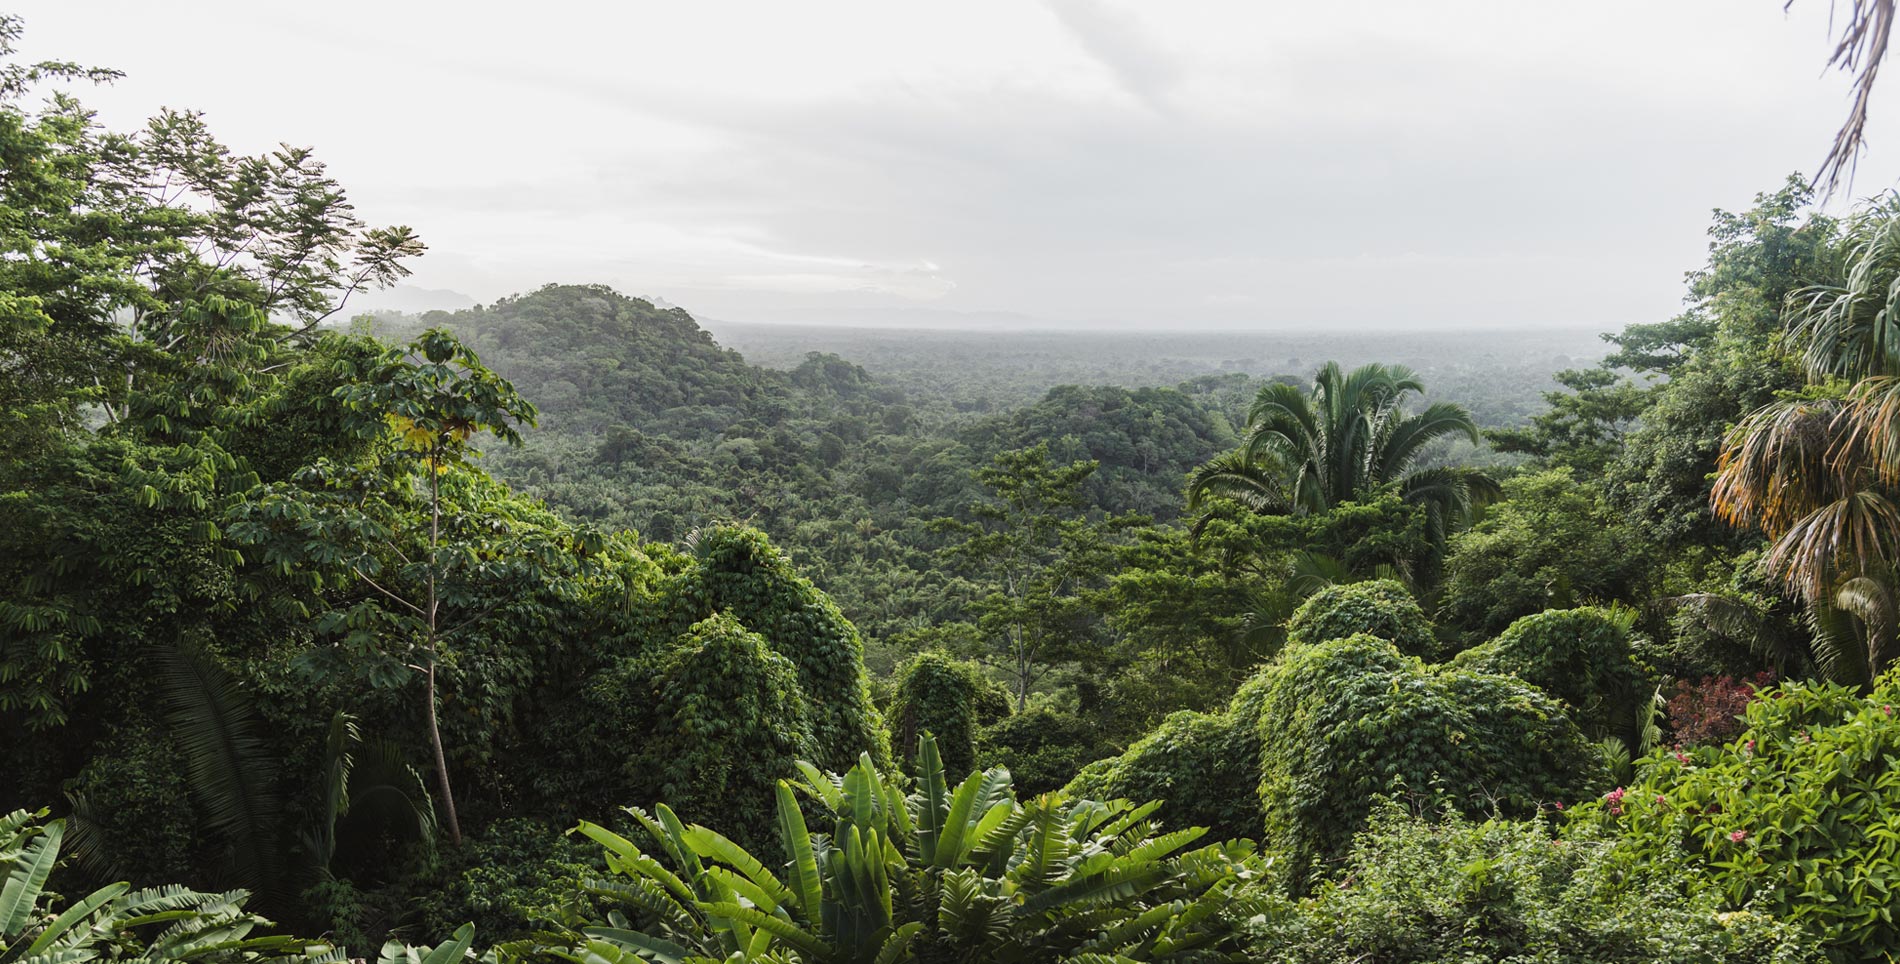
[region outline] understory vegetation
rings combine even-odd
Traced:
[[[1680,316],[1624,328],[1595,367],[1497,377],[1494,397],[1459,400],[1397,361],[1302,364],[1299,376],[1209,372],[1173,385],[1047,385],[998,369],[927,382],[817,351],[788,368],[761,367],[719,344],[687,313],[596,286],[551,286],[457,313],[352,318],[351,295],[400,280],[424,246],[407,227],[368,227],[308,150],[235,155],[189,112],[110,132],[69,93],[29,107],[27,90],[111,79],[71,64],[10,65],[0,72],[0,803],[0,964],[91,961],[519,962],[1279,961],[1848,962],[1882,960],[1900,940],[1891,911],[1900,882],[1900,582],[1900,196],[1880,196],[1838,220],[1816,212],[1799,177],[1716,219]],[[10,52],[19,23],[0,17],[0,52]]]

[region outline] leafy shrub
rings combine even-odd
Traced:
[[[977,666],[956,660],[940,652],[924,652],[911,659],[901,670],[890,709],[893,744],[907,767],[913,764],[919,734],[927,732],[935,736],[946,766],[959,773],[975,766],[975,742],[979,699],[985,683]]]
[[[1260,769],[1258,791],[1264,816],[1262,844],[1289,855],[1289,881],[1297,892],[1313,877],[1319,863],[1343,857],[1376,795],[1411,793],[1423,811],[1453,810],[1468,814],[1528,815],[1551,803],[1579,800],[1606,781],[1600,754],[1550,697],[1518,680],[1449,667],[1431,667],[1399,653],[1390,643],[1367,634],[1328,642],[1292,646],[1263,671],[1264,699],[1259,717]]]
[[[866,759],[841,778],[807,766],[799,788],[826,818],[828,833],[812,834],[792,785],[779,785],[777,824],[784,861],[782,875],[714,830],[684,824],[662,804],[653,815],[631,809],[648,847],[584,821],[579,830],[603,845],[612,874],[592,890],[624,901],[637,919],[585,929],[586,943],[561,955],[574,960],[855,961],[1148,961],[1191,962],[1228,959],[1241,948],[1237,928],[1224,910],[1261,868],[1245,841],[1193,846],[1205,831],[1196,828],[1161,835],[1148,817],[1158,804],[1098,803],[1055,793],[1021,803],[1002,770],[975,773],[953,788],[947,783],[933,741],[920,740],[917,792],[907,797]]]
[[[795,773],[796,760],[809,755],[811,743],[807,704],[791,661],[767,648],[765,641],[728,616],[720,615],[701,621],[659,657],[642,660],[633,671],[652,710],[651,729],[633,731],[634,740],[624,750],[627,784],[647,790],[646,800],[669,800],[679,811],[739,828],[757,827],[773,806],[775,781]]]
[[[1261,675],[1242,687],[1226,710],[1215,715],[1180,710],[1118,757],[1085,767],[1067,787],[1069,794],[1099,798],[1155,799],[1165,801],[1158,814],[1170,827],[1205,826],[1218,837],[1253,839],[1259,832],[1262,816],[1256,789],[1260,780],[1261,740],[1259,721],[1265,689]]]
[[[1318,643],[1364,633],[1389,641],[1405,654],[1422,658],[1433,658],[1439,648],[1430,620],[1404,585],[1394,580],[1377,580],[1328,587],[1313,595],[1294,612],[1287,625],[1288,641]]]
[[[889,748],[881,716],[872,704],[863,669],[863,645],[856,629],[825,594],[796,571],[789,559],[754,528],[721,525],[699,533],[694,544],[694,564],[663,588],[670,610],[669,639],[715,613],[723,613],[762,638],[771,650],[791,661],[808,704],[812,737],[811,758],[836,771],[850,767],[861,753],[870,752],[881,766],[889,763]]]
[[[1763,671],[1747,681],[1728,676],[1705,676],[1698,683],[1680,679],[1667,705],[1667,718],[1674,739],[1679,743],[1692,745],[1727,741],[1741,731],[1745,725],[1743,717],[1748,703],[1754,699],[1757,691],[1773,684],[1775,675],[1770,671]]]
[[[1468,643],[1494,637],[1518,618],[1552,608],[1568,608],[1593,599],[1638,600],[1648,598],[1657,555],[1649,544],[1652,532],[1605,503],[1600,484],[1580,480],[1566,468],[1520,475],[1503,484],[1504,500],[1491,506],[1473,527],[1452,537],[1437,615],[1441,624],[1457,628]]]
[[[1090,763],[1116,751],[1104,739],[1100,724],[1093,719],[1058,706],[1032,704],[1024,712],[1008,716],[980,731],[978,756],[984,768],[1003,767],[1010,772],[1019,793],[1038,794],[1063,787]]]
[[[562,932],[579,921],[577,915],[591,909],[581,894],[582,881],[599,876],[603,866],[596,851],[560,834],[557,828],[531,819],[509,818],[495,822],[457,848],[446,852],[443,864],[414,886],[421,893],[413,917],[413,931],[424,936],[449,933],[462,923],[473,922],[486,939],[499,941],[523,939],[537,932]]]
[[[1695,679],[1707,676],[1746,677],[1764,668],[1771,668],[1780,676],[1790,678],[1816,675],[1810,647],[1815,631],[1798,599],[1790,598],[1775,576],[1762,566],[1763,549],[1757,548],[1718,560],[1730,573],[1723,579],[1718,571],[1704,578],[1700,591],[1669,599],[1667,631],[1658,641],[1643,640],[1642,658],[1667,678]]]
[[[118,734],[103,742],[67,791],[83,818],[73,821],[67,845],[96,879],[122,878],[143,883],[170,881],[196,883],[201,843],[186,777],[178,763],[179,751],[161,730],[154,726],[128,723]]]
[[[1891,762],[1900,756],[1900,722],[1893,717],[1900,700],[1900,677],[1889,673],[1867,697],[1833,683],[1786,684],[1763,691],[1745,710],[1746,727],[1736,742],[1656,754],[1644,763],[1637,782],[1573,812],[1579,824],[1611,826],[1621,834],[1615,854],[1629,869],[1680,864],[1692,871],[1691,883],[1731,910],[1756,909],[1807,927],[1835,962],[1862,961],[1900,945],[1900,926],[1892,915],[1894,881],[1900,880],[1900,779]]]
[[[1333,964],[1344,961],[1418,962],[1422,964],[1467,964],[1480,961],[1534,961],[1543,964],[1793,964],[1816,959],[1800,929],[1756,912],[1727,913],[1710,895],[1685,896],[1682,877],[1663,866],[1626,882],[1609,856],[1610,842],[1600,835],[1580,833],[1555,841],[1539,823],[1496,820],[1472,823],[1454,813],[1437,823],[1413,817],[1390,803],[1374,813],[1369,829],[1358,837],[1339,880],[1321,884],[1311,896],[1295,903],[1267,893],[1250,925],[1255,937],[1250,959],[1268,964]]]
[[[334,964],[344,957],[323,943],[289,936],[261,934],[271,923],[244,909],[247,896],[242,890],[218,894],[198,893],[173,884],[135,891],[126,883],[112,883],[60,908],[57,896],[43,891],[49,875],[58,861],[66,825],[61,821],[44,822],[45,811],[17,811],[0,816],[0,960],[25,964],[55,964],[97,960],[168,964],[190,961],[200,964],[292,964]]]
[[[1586,607],[1566,610],[1549,610],[1516,620],[1494,640],[1459,654],[1454,664],[1480,672],[1513,676],[1533,685],[1563,702],[1579,726],[1594,740],[1615,736],[1627,747],[1638,748],[1654,686],[1632,653],[1629,630],[1634,612]]]

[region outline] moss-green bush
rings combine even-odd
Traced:
[[[773,811],[777,780],[796,775],[796,760],[810,758],[811,733],[808,715],[813,709],[801,690],[793,662],[768,648],[764,640],[728,616],[719,615],[700,621],[663,653],[637,662],[629,671],[652,708],[651,729],[627,733],[626,784],[647,790],[639,805],[665,801],[686,818],[736,828],[743,842],[752,843],[752,833],[767,835],[765,818]]]
[[[1223,712],[1212,714],[1183,711],[1172,714],[1159,727],[1118,756],[1089,765],[1067,786],[1071,794],[1098,799],[1155,799],[1165,801],[1157,816],[1170,827],[1206,826],[1214,837],[1257,839],[1263,814],[1255,791],[1260,781],[1261,740],[1259,722],[1265,692],[1262,675],[1245,684]]]
[[[1402,653],[1428,659],[1436,655],[1439,647],[1431,622],[1415,599],[1403,584],[1392,579],[1330,586],[1309,598],[1294,612],[1287,624],[1288,642],[1318,643],[1364,633],[1392,642]]]
[[[1615,857],[1630,871],[1669,864],[1688,868],[1693,888],[1709,893],[1727,910],[1757,909],[1808,927],[1834,962],[1876,960],[1900,946],[1900,927],[1892,913],[1900,878],[1900,750],[1900,675],[1889,673],[1865,696],[1831,683],[1786,684],[1765,690],[1745,711],[1746,730],[1732,743],[1657,753],[1640,765],[1637,781],[1573,812],[1575,825],[1612,828],[1620,836]]]
[[[909,660],[900,671],[888,714],[893,745],[907,773],[912,768],[919,735],[927,731],[935,737],[944,767],[951,772],[964,772],[975,767],[979,703],[986,685],[979,667],[938,652],[924,652]]]
[[[1549,610],[1514,621],[1498,638],[1457,655],[1455,665],[1485,673],[1509,675],[1524,680],[1563,702],[1581,729],[1594,740],[1614,736],[1635,749],[1655,687],[1633,654],[1630,635],[1632,611],[1615,612],[1597,606],[1564,610]]]
[[[1453,810],[1468,814],[1528,815],[1552,804],[1575,801],[1593,794],[1607,779],[1599,753],[1548,695],[1514,678],[1428,665],[1399,653],[1388,641],[1364,634],[1326,642],[1291,646],[1263,671],[1264,701],[1259,715],[1260,763],[1258,790],[1263,816],[1263,846],[1287,854],[1290,885],[1300,891],[1328,863],[1343,857],[1377,795],[1405,794],[1423,811]]]
[[[1556,841],[1541,823],[1500,820],[1469,822],[1454,814],[1438,822],[1421,819],[1390,803],[1376,812],[1368,830],[1357,838],[1339,881],[1322,883],[1310,897],[1295,902],[1264,893],[1249,924],[1254,936],[1249,960],[1272,964],[1331,964],[1358,961],[1470,964],[1495,961],[1552,964],[1795,964],[1817,960],[1806,934],[1795,926],[1760,913],[1726,913],[1718,899],[1684,893],[1688,882],[1677,868],[1665,865],[1627,876],[1611,857],[1611,842],[1600,834],[1578,834]]]
[[[807,698],[812,740],[810,760],[840,773],[854,765],[860,753],[869,752],[880,766],[890,766],[889,746],[880,714],[873,705],[863,667],[863,646],[858,632],[829,598],[795,570],[789,559],[758,530],[741,526],[719,526],[701,532],[694,544],[694,564],[660,588],[666,603],[668,639],[715,613],[724,614],[763,639],[768,647],[795,666],[799,685]]]
[[[1008,716],[981,730],[977,757],[982,768],[1002,767],[1010,771],[1019,794],[1032,795],[1059,789],[1076,777],[1087,765],[1120,749],[1106,742],[1100,722],[1064,707],[1032,703],[1024,712]]]
[[[447,853],[435,872],[417,882],[416,904],[403,929],[408,939],[428,941],[453,932],[461,924],[473,922],[485,943],[524,939],[536,931],[558,931],[573,925],[594,903],[583,891],[585,881],[603,876],[604,865],[597,850],[538,820],[511,818],[498,821]]]
[[[890,756],[881,716],[871,703],[858,634],[832,603],[756,530],[729,525],[703,531],[686,554],[661,545],[643,545],[613,581],[626,584],[598,600],[593,641],[574,661],[578,683],[560,688],[561,698],[541,710],[527,747],[542,754],[524,765],[536,813],[554,819],[596,818],[624,806],[666,800],[689,819],[757,829],[759,815],[770,813],[774,783],[798,757],[843,770],[866,751],[882,762]]]

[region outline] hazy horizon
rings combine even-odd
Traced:
[[[129,127],[161,105],[202,110],[235,150],[257,153],[281,141],[316,147],[371,224],[410,223],[432,250],[416,263],[412,288],[487,302],[561,279],[601,283],[730,323],[979,328],[992,316],[1038,330],[1600,329],[1668,318],[1680,309],[1683,274],[1701,264],[1711,209],[1741,209],[1794,171],[1814,169],[1846,110],[1847,77],[1828,73],[1828,3],[1698,0],[1551,8],[1493,1],[1294,8],[1195,2],[1156,7],[1091,0],[914,7],[852,2],[812,7],[730,3],[517,9],[465,4],[451,17],[399,5],[343,3],[308,10],[202,2],[188,18],[155,4],[25,1],[23,55],[121,68],[124,81],[79,93],[109,127]],[[1892,185],[1900,155],[1880,150],[1894,125],[1879,93],[1857,185],[1832,206]]]

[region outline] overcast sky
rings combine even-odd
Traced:
[[[955,320],[955,313],[1014,313],[1034,322],[1207,327],[1602,326],[1666,318],[1679,309],[1683,272],[1701,263],[1710,209],[1743,207],[1795,170],[1814,170],[1847,106],[1846,77],[1825,74],[1828,0],[1681,0],[1313,3],[1068,0],[532,3],[180,3],[15,0],[26,21],[25,54],[120,68],[128,78],[84,97],[114,126],[130,126],[159,105],[199,109],[231,147],[255,153],[282,141],[316,147],[370,222],[412,224],[430,246],[412,282],[485,300],[552,282],[602,282],[725,320]],[[1876,121],[1854,192],[1887,189],[1900,173],[1900,75],[1875,96]]]

